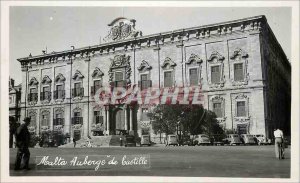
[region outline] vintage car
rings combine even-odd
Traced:
[[[265,136],[262,134],[256,134],[255,136],[254,134],[254,139],[257,143],[259,145],[269,145],[272,143],[269,143]]]
[[[142,135],[141,137],[140,146],[146,145],[151,146],[151,144],[150,135]]]
[[[242,143],[246,145],[253,145],[257,144],[255,141],[254,136],[249,134],[242,134],[240,135]]]
[[[242,144],[242,143],[238,134],[227,134],[225,139],[223,139],[224,144],[231,145],[238,145]]]
[[[180,140],[179,141],[179,145],[182,146],[186,145],[190,146],[193,145],[193,142],[191,138],[189,137],[191,136],[182,136]]]
[[[136,143],[135,136],[131,135],[126,135],[125,138],[125,142],[124,143],[125,145],[123,146],[127,147],[131,146],[134,147],[136,146]]]
[[[211,142],[209,136],[205,134],[198,134],[200,135],[196,135],[194,138],[193,142],[195,142],[192,144],[197,145],[211,145]]]
[[[171,146],[169,145],[178,146],[179,145],[177,136],[175,135],[168,135],[167,137],[166,146]]]
[[[225,135],[216,134],[212,135],[211,140],[212,144],[216,146],[223,146],[224,144],[223,140],[221,140],[225,137],[223,136]]]

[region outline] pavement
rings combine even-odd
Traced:
[[[207,177],[225,177],[248,178],[290,178],[290,148],[285,149],[285,159],[279,160],[275,158],[274,146],[192,146],[166,147],[163,145],[157,145],[153,147],[123,147],[79,148],[34,148],[30,149],[31,154],[30,167],[33,169],[28,171],[24,170],[18,171],[13,170],[13,166],[16,154],[16,149],[10,149],[10,175],[13,176],[99,176],[152,176]],[[148,165],[139,167],[135,166],[129,166],[101,167],[97,170],[91,169],[67,169],[42,169],[36,168],[35,160],[36,156],[66,156],[94,156],[109,155],[119,157],[127,155],[127,157],[135,155],[144,155],[148,157]]]

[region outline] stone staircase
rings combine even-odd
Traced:
[[[76,147],[82,148],[89,147],[103,147],[116,146],[120,146],[120,137],[122,137],[123,141],[123,146],[124,144],[125,137],[124,136],[116,135],[111,135],[109,136],[94,136],[90,139],[86,137],[79,139],[81,140],[76,141]],[[70,142],[70,143],[59,146],[61,148],[73,148],[74,146],[73,142]],[[90,143],[90,144],[88,143],[89,141]]]

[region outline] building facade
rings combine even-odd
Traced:
[[[151,109],[146,105],[120,103],[116,105],[108,105],[100,106],[95,103],[95,95],[98,89],[105,86],[130,88],[137,86],[143,89],[151,87],[163,88],[185,86],[200,86],[204,107],[215,112],[219,123],[226,129],[236,130],[240,133],[261,134],[271,137],[274,125],[280,125],[286,133],[290,133],[291,66],[270,28],[264,15],[215,24],[177,30],[145,36],[139,31],[135,29],[135,20],[121,17],[116,19],[109,24],[109,35],[104,38],[105,43],[81,48],[74,48],[60,52],[45,53],[18,59],[22,68],[22,86],[21,117],[30,116],[32,120],[30,129],[32,133],[40,134],[49,130],[61,133],[69,133],[71,137],[77,139],[88,136],[99,135],[113,135],[122,132],[138,135],[150,133],[152,135],[151,123],[146,114]]]
[[[14,117],[19,123],[20,121],[21,113],[21,109],[20,105],[21,101],[21,84],[16,86],[15,85],[15,80],[11,78],[9,78],[9,116]]]

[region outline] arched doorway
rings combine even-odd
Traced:
[[[114,122],[115,129],[114,127],[115,131],[115,134],[120,134],[122,131],[124,134],[125,130],[125,110],[122,108],[117,108],[115,111],[114,120],[115,124]]]

